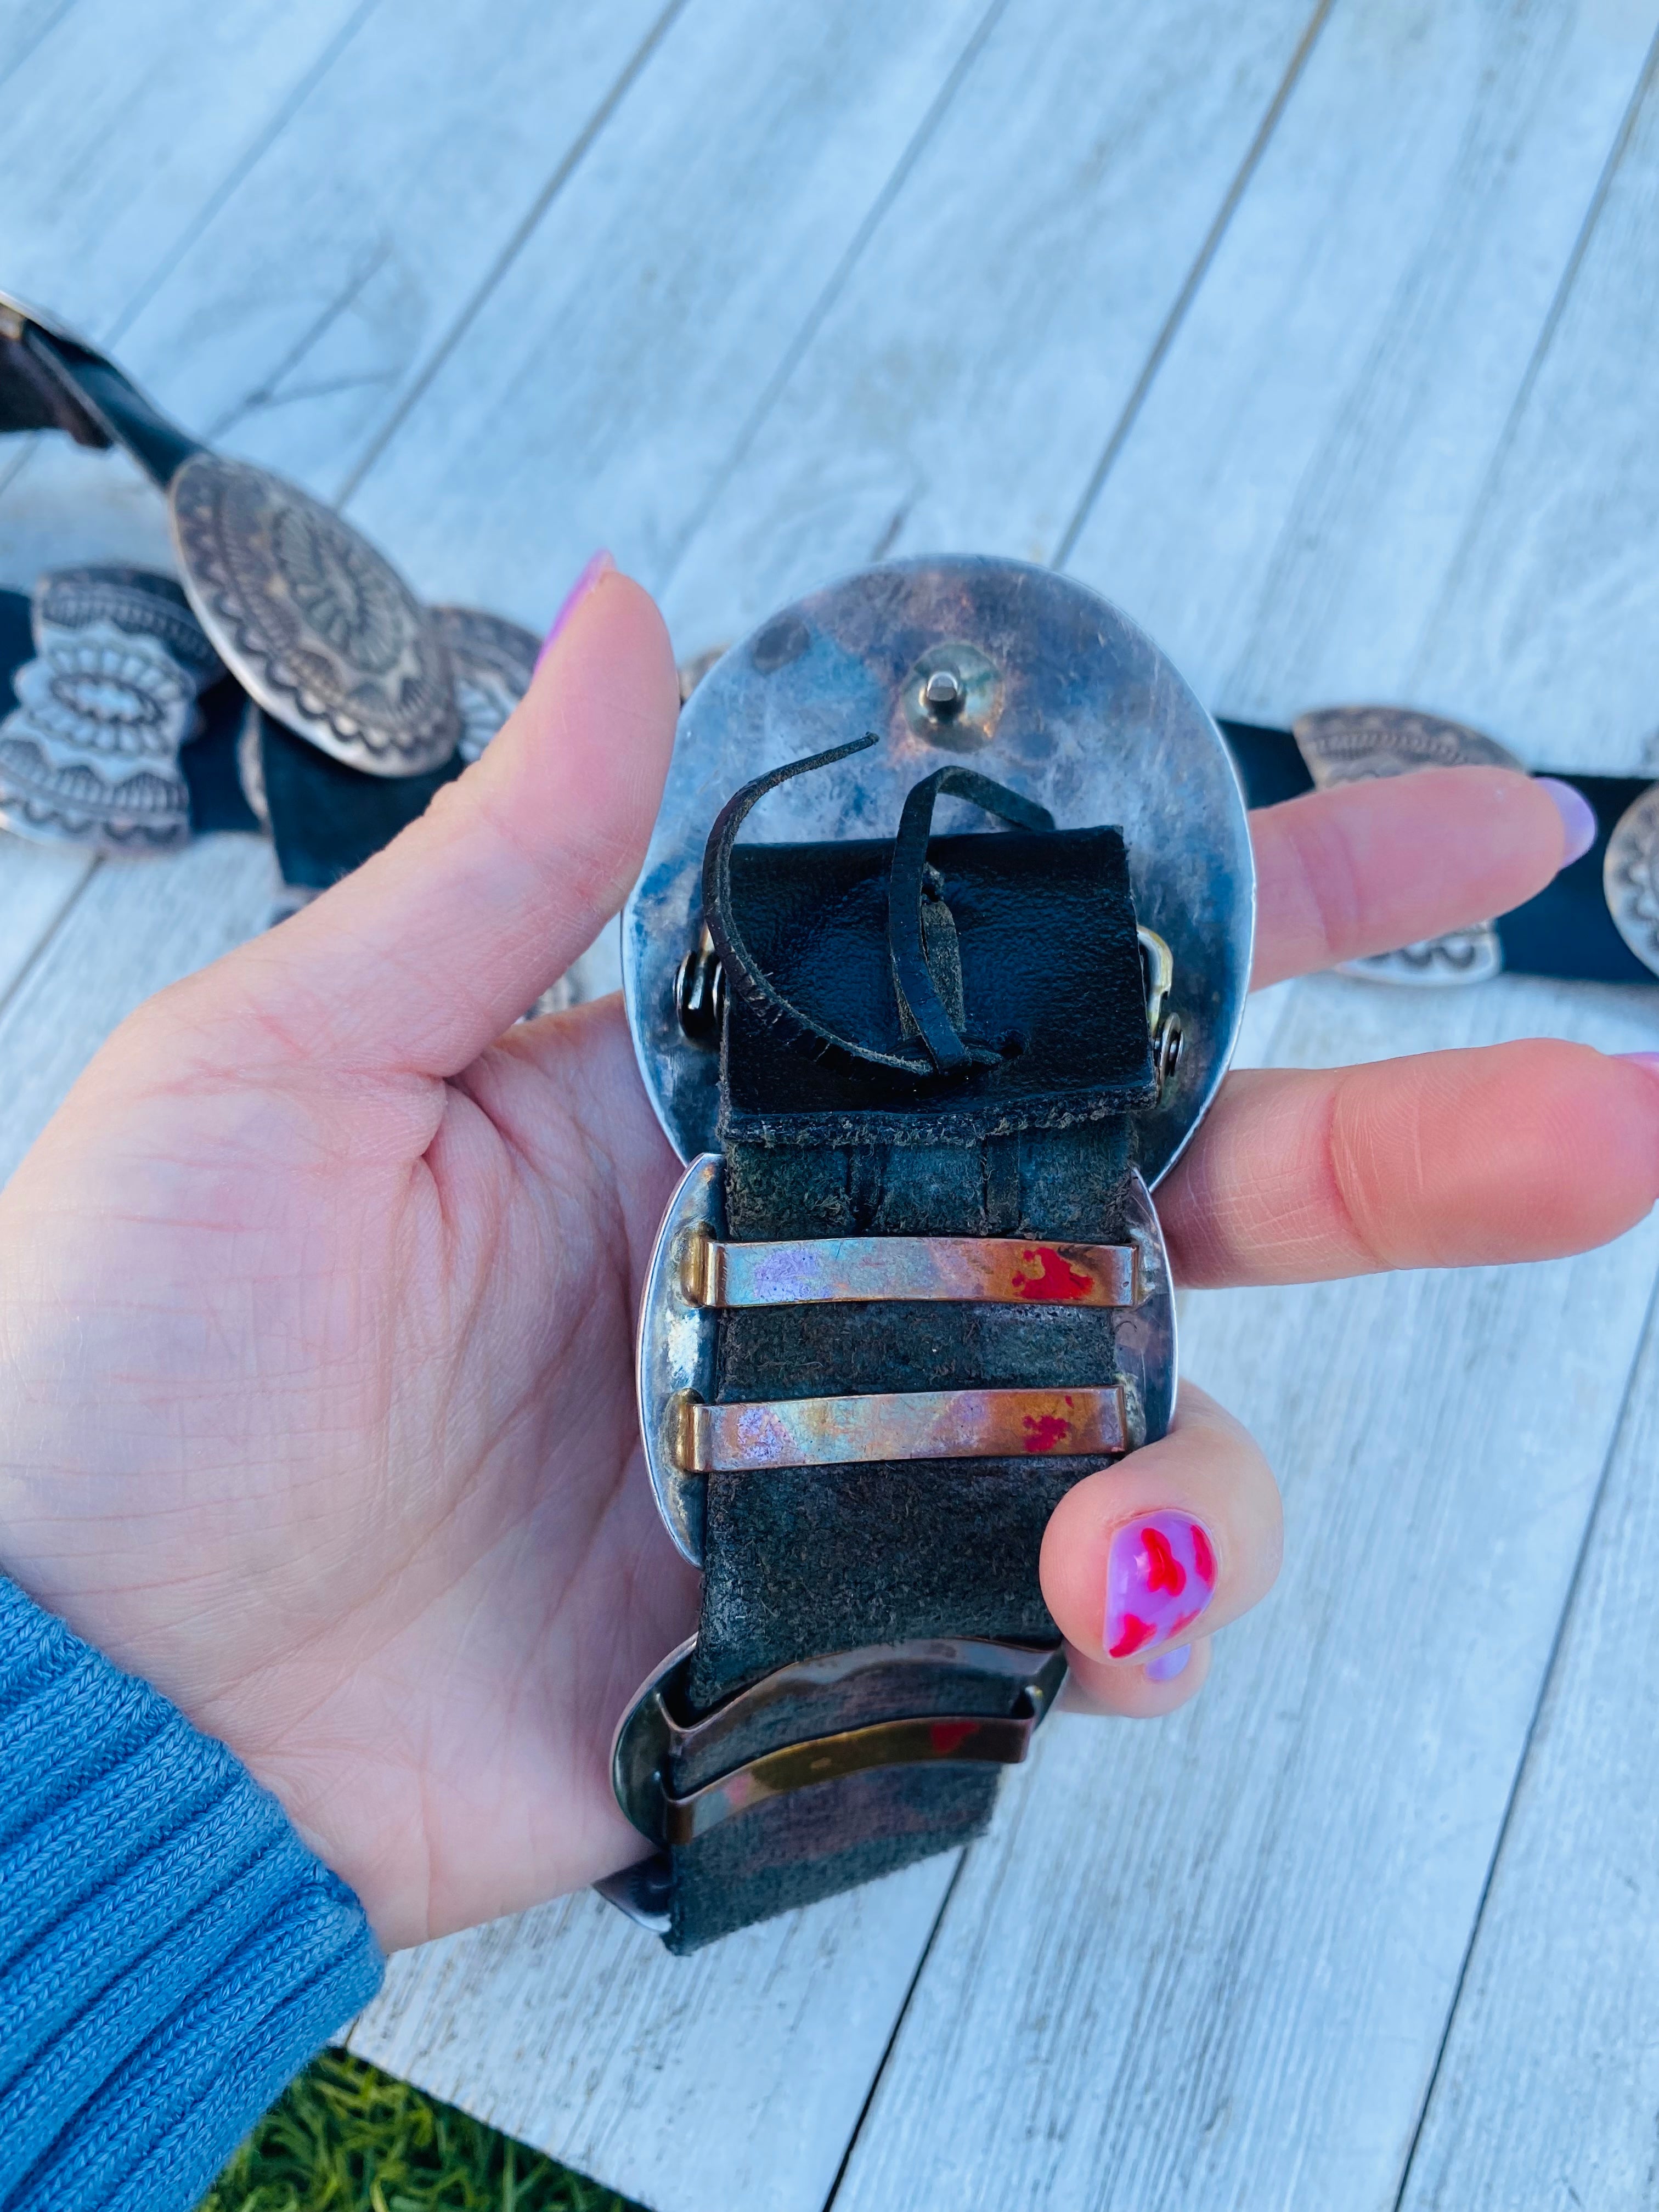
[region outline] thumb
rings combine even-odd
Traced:
[[[526,696],[481,757],[381,853],[296,915],[193,981],[204,992],[232,992],[210,1009],[219,1019],[246,1013],[283,1059],[449,1077],[465,1066],[556,979],[619,908],[641,863],[665,775],[678,708],[678,681],[667,632],[652,598],[602,556],[588,566],[559,619]]]

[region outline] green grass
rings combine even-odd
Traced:
[[[234,2155],[201,2206],[201,2212],[630,2212],[624,2200],[479,2123],[343,2052],[326,2051],[297,2080]]]

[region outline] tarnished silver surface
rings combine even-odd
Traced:
[[[1132,1449],[1158,1440],[1168,1432],[1175,1413],[1178,1385],[1177,1320],[1167,1249],[1152,1194],[1141,1176],[1132,1174],[1126,1198],[1125,1228],[1139,1255],[1141,1297],[1117,1316],[1113,1328],[1115,1356],[1124,1391],[1127,1442]]]
[[[1523,765],[1503,744],[1467,725],[1415,710],[1386,706],[1365,705],[1319,709],[1297,717],[1291,732],[1317,788],[1400,775],[1424,767],[1483,765],[1522,769]]]
[[[464,728],[439,626],[385,556],[331,509],[271,472],[200,452],[184,463],[168,489],[173,532],[185,590],[207,633],[246,690],[280,721],[353,768],[389,777],[437,768],[455,752]]]
[[[1659,784],[1643,793],[1622,815],[1609,840],[1603,863],[1603,887],[1607,905],[1621,938],[1638,959],[1659,975]]]
[[[688,1297],[701,1306],[750,1308],[822,1302],[955,1301],[1118,1308],[1133,1305],[1140,1295],[1140,1255],[1134,1245],[1055,1244],[1017,1238],[899,1237],[809,1238],[723,1244],[704,1234],[688,1246],[683,1279]]]
[[[110,855],[170,851],[189,840],[189,793],[179,764],[179,750],[194,732],[198,693],[223,673],[222,665],[176,585],[163,576],[126,567],[87,567],[53,572],[42,579],[32,598],[32,628],[36,656],[16,671],[12,682],[18,704],[0,724],[0,825],[36,842],[74,843]]]
[[[1063,1650],[969,1638],[916,1640],[807,1660],[779,1668],[695,1722],[678,1717],[696,1638],[678,1647],[641,1688],[618,1726],[612,1746],[611,1772],[617,1803],[638,1831],[661,1846],[686,1845],[710,1828],[767,1799],[881,1765],[954,1762],[1014,1764],[1024,1759],[1031,1734],[1055,1702],[1066,1676]],[[972,1713],[897,1720],[819,1735],[734,1765],[682,1797],[671,1793],[668,1778],[673,1761],[694,1753],[706,1757],[750,1729],[767,1707],[819,1698],[832,1711],[839,1692],[876,1669],[899,1685],[909,1669],[933,1692],[943,1672],[1000,1680],[1018,1694],[1015,1711],[1006,1717]],[[642,1891],[666,1896],[660,1871],[650,1861],[599,1887],[633,1918]]]
[[[641,1304],[636,1371],[639,1417],[647,1464],[659,1511],[678,1549],[695,1565],[702,1561],[705,1481],[681,1468],[678,1450],[679,1410],[688,1397],[705,1399],[713,1395],[717,1325],[716,1314],[694,1299],[686,1262],[700,1239],[722,1240],[725,1232],[722,1161],[712,1152],[694,1161],[670,1201],[647,1270]]]
[[[1138,1173],[1129,1178],[1125,1225],[1133,1258],[1126,1267],[1119,1248],[1028,1245],[1018,1240],[825,1240],[822,1246],[725,1245],[722,1162],[713,1153],[694,1161],[672,1198],[647,1272],[637,1348],[637,1397],[646,1462],[660,1513],[679,1551],[695,1565],[702,1562],[706,1468],[805,1464],[860,1458],[1116,1453],[1162,1437],[1174,1416],[1176,1389],[1176,1324],[1168,1258],[1152,1195]],[[1046,1286],[1060,1271],[1043,1256],[1052,1251],[1069,1274],[1067,1255],[1112,1254],[1099,1271],[1103,1291],[1133,1291],[1135,1302],[1120,1305],[1113,1328],[1119,1387],[1096,1390],[915,1393],[858,1399],[782,1401],[759,1406],[713,1407],[718,1309],[708,1301],[710,1250],[756,1255],[752,1290],[790,1287],[759,1279],[779,1251],[811,1255],[813,1277],[836,1267],[836,1254],[882,1244],[980,1247],[976,1275],[997,1274],[1011,1255],[1036,1254],[1032,1285],[1047,1304]],[[907,1291],[862,1289],[867,1297],[944,1294],[912,1286]],[[1008,1274],[1009,1302],[1027,1302],[1011,1279],[1027,1267],[1018,1256]],[[720,1441],[747,1421],[755,1435],[727,1449]],[[819,1296],[797,1266],[793,1287],[804,1299]],[[1086,1303],[1099,1303],[1091,1278]],[[951,1296],[987,1295],[955,1288]]]
[[[1168,660],[1127,617],[1086,588],[1048,569],[986,557],[903,561],[854,574],[774,617],[712,667],[684,707],[658,826],[623,921],[623,977],[637,1054],[657,1113],[684,1158],[715,1144],[717,1057],[685,1037],[675,1011],[675,975],[701,924],[701,865],[708,830],[724,801],[759,772],[875,730],[882,747],[777,790],[755,833],[769,841],[893,836],[908,789],[962,746],[915,729],[909,707],[929,651],[970,646],[993,665],[1002,690],[994,730],[973,752],[974,766],[1050,808],[1061,827],[1122,826],[1139,920],[1168,942],[1185,1046],[1164,1099],[1139,1122],[1141,1167],[1154,1183],[1177,1154],[1215,1091],[1232,1048],[1249,981],[1254,921],[1254,872],[1243,805],[1231,763],[1212,722]],[[941,801],[939,830],[980,827],[981,817],[959,801]]]
[[[1501,744],[1465,724],[1412,709],[1373,705],[1321,709],[1296,718],[1292,735],[1317,788],[1397,775],[1431,766],[1494,766],[1525,772],[1522,763]],[[1503,963],[1501,944],[1491,921],[1482,921],[1434,939],[1422,941],[1385,953],[1340,963],[1339,972],[1358,978],[1418,988],[1455,986],[1480,982],[1500,973]]]
[[[1502,947],[1495,927],[1489,922],[1389,951],[1340,963],[1339,973],[1366,980],[1417,988],[1468,984],[1483,981],[1502,972]]]
[[[462,731],[458,749],[469,764],[477,759],[528,690],[542,641],[526,628],[482,610],[441,604],[429,610],[448,655]]]

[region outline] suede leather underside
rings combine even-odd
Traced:
[[[1048,1242],[1118,1242],[1130,1158],[1128,1115],[1150,1095],[1144,992],[1121,843],[1115,831],[936,839],[932,848],[959,938],[969,1032],[1020,1044],[1005,1064],[930,1085],[817,1055],[751,1007],[728,1012],[721,1065],[726,1234],[733,1242],[841,1235],[1028,1236]],[[1024,1457],[790,1469],[707,1477],[703,1605],[687,1692],[695,1715],[788,1662],[878,1644],[965,1636],[1052,1645],[1059,1634],[1041,1599],[1036,1560],[1053,1505],[1098,1459]],[[1109,1310],[881,1302],[728,1311],[720,1319],[715,1395],[724,1402],[883,1390],[1109,1383],[1117,1378]],[[678,1952],[963,1843],[982,1828],[995,1802],[997,1769],[939,1763],[854,1775],[760,1803],[673,1852],[670,1948]],[[882,848],[746,848],[733,857],[744,928],[769,979],[817,1020],[885,1046],[903,1042],[886,948]],[[1013,1712],[1017,1686],[945,1667],[909,1670],[898,1713]],[[728,1763],[855,1724],[863,1703],[850,1695],[830,1718],[818,1699],[777,1698]],[[667,1778],[677,1795],[707,1779],[687,1760]]]

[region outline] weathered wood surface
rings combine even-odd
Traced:
[[[791,592],[878,554],[951,544],[1067,560],[1143,619],[1220,710],[1280,716],[1328,696],[1395,696],[1467,714],[1535,759],[1632,767],[1648,757],[1659,501],[1647,368],[1659,323],[1653,0],[1266,0],[1256,9],[952,0],[783,13],[740,0],[560,9],[301,4],[278,55],[263,4],[232,51],[198,0],[126,15],[103,0],[39,1],[0,26],[0,81],[28,90],[21,135],[0,142],[0,202],[27,213],[14,281],[90,325],[184,416],[349,503],[427,587],[539,619],[599,541],[663,589],[684,649],[731,634]],[[1656,1822],[1646,1511],[1659,1361],[1635,1362],[1659,1264],[1654,1223],[1605,1254],[1536,1269],[1187,1300],[1187,1366],[1256,1426],[1285,1481],[1288,1568],[1274,1600],[1224,1639],[1205,1698],[1157,1730],[1058,1723],[961,1875],[928,1868],[678,1966],[586,1899],[399,1960],[356,2046],[658,2207],[1103,2207],[1644,2203],[1653,2100],[1646,1871]],[[271,880],[257,848],[224,839],[149,869],[0,851],[0,1173],[5,1173],[105,1030],[143,994],[261,924]],[[1659,995],[1506,984],[1448,1000],[1323,981],[1279,989],[1251,1011],[1248,1058],[1304,1063],[1547,1030],[1617,1049],[1659,1046]],[[42,442],[0,477],[0,583],[48,560],[151,547],[155,502],[116,462]],[[96,141],[38,122],[120,40],[144,46]],[[216,105],[212,129],[150,158],[180,83]]]
[[[1010,0],[964,75],[950,112],[895,190],[860,258],[823,313],[788,380],[737,455],[701,528],[659,582],[678,635],[687,645],[740,635],[784,599],[878,557],[949,548],[1050,559],[1146,365],[1324,15],[1311,0],[1263,0],[1246,9],[1218,0],[1115,1],[1081,9],[1063,0]]]
[[[1647,2205],[1654,2199],[1654,2113],[1659,2110],[1659,1901],[1656,1900],[1655,1742],[1659,1740],[1659,1335],[1650,1319],[1646,1346],[1578,1577],[1565,1632],[1484,1911],[1402,2202],[1402,2212],[1569,2212],[1569,2208]]]
[[[353,2033],[349,2047],[611,2183],[639,2202],[699,2212],[824,2204],[916,1968],[916,1930],[932,1928],[957,1862],[951,1854],[888,1878],[830,1907],[787,1916],[682,1962],[592,1895],[574,1898],[393,1960],[385,1990]]]

